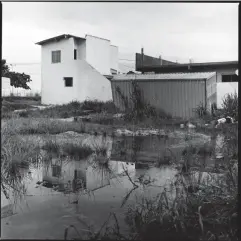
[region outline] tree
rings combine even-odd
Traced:
[[[1,60],[2,77],[10,78],[10,82],[11,86],[24,88],[25,89],[30,89],[30,88],[27,83],[31,81],[33,81],[32,80],[29,75],[27,75],[23,73],[14,72],[9,70],[9,66],[6,64],[6,60]]]

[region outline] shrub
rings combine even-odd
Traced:
[[[227,94],[223,100],[222,107],[225,114],[226,115],[228,115],[232,117],[237,118],[238,116],[238,96],[236,92],[233,94]]]

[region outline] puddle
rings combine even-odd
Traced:
[[[101,145],[105,147],[107,151],[107,157],[98,157],[92,155],[82,160],[73,160],[69,158],[59,158],[56,156],[49,157],[44,151],[41,163],[38,167],[31,166],[21,169],[21,182],[24,186],[26,191],[24,198],[20,200],[14,205],[1,193],[1,208],[5,210],[1,227],[2,238],[13,238],[63,239],[65,227],[71,224],[76,225],[79,229],[83,228],[81,223],[76,218],[84,219],[86,223],[93,223],[96,227],[100,227],[107,218],[110,212],[115,212],[120,221],[119,226],[125,228],[123,213],[128,204],[134,203],[137,195],[154,196],[159,193],[163,186],[169,181],[174,179],[177,172],[174,166],[165,164],[165,158],[163,160],[163,165],[156,167],[155,162],[159,158],[175,155],[178,160],[181,158],[181,152],[188,143],[183,141],[178,137],[167,138],[158,136],[117,137],[113,139],[109,137],[97,136],[81,135],[82,143],[90,146],[94,149]],[[135,182],[141,178],[145,178],[142,180],[153,180],[152,184],[147,187],[140,185],[140,182]],[[139,186],[133,191],[133,185],[129,179],[130,179]],[[129,192],[130,194],[124,206],[122,208],[123,201]],[[191,140],[200,144],[202,140],[195,138]],[[167,152],[167,147],[172,150]],[[126,170],[129,176],[126,175]]]

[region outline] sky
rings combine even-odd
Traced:
[[[40,92],[41,84],[41,47],[34,43],[61,34],[71,34],[82,37],[89,34],[108,39],[119,48],[119,67],[121,71],[129,71],[135,67],[135,53],[140,51],[143,46],[145,54],[155,57],[161,55],[164,59],[186,63],[192,58],[193,62],[238,61],[238,3],[122,3],[118,3],[58,2],[2,2],[3,11],[2,44],[2,57],[12,64],[11,68],[15,71],[24,72],[31,75],[32,79],[31,88]]]

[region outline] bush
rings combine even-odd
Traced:
[[[92,110],[96,113],[105,112],[109,113],[113,113],[113,114],[117,112],[116,109],[115,105],[114,105],[113,101],[106,101],[106,102],[95,100],[85,100],[82,105],[82,109],[85,110]]]
[[[227,95],[223,100],[222,107],[225,114],[226,115],[233,117],[236,119],[238,116],[238,96],[236,92],[233,94],[227,94]]]

